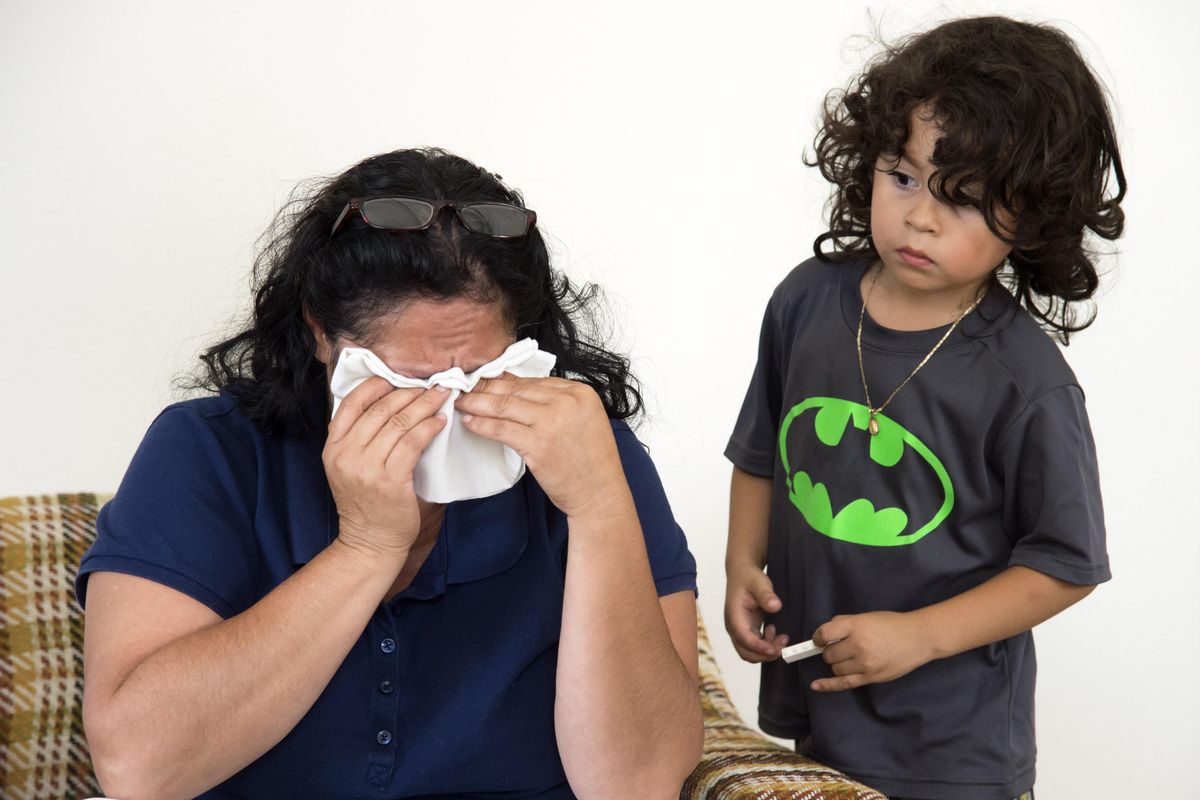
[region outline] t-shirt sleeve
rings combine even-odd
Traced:
[[[688,549],[686,537],[674,517],[657,471],[647,451],[625,423],[614,423],[614,434],[625,474],[631,490],[642,529],[652,574],[659,597],[685,590],[697,591],[695,559]]]
[[[1096,452],[1081,390],[1072,384],[1055,388],[1034,400],[1001,437],[999,450],[1005,485],[1004,512],[1005,527],[1014,545],[1009,564],[1024,566],[1077,585],[1094,585],[1110,579]]]
[[[776,314],[777,297],[773,297],[766,310],[761,327],[756,365],[733,432],[725,450],[726,457],[737,467],[751,474],[767,477],[772,476],[775,460],[776,440],[782,402],[782,386],[779,324]]]
[[[143,577],[185,593],[227,618],[253,605],[252,580],[257,559],[253,522],[256,485],[253,454],[237,450],[253,446],[232,436],[223,436],[195,406],[180,405],[166,409],[151,425],[115,495],[98,516],[96,541],[83,557],[76,579],[76,595],[82,607],[86,602],[87,579],[92,572],[107,571]]]

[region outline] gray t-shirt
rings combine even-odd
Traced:
[[[834,265],[811,259],[793,270],[774,292],[765,314],[754,375],[725,455],[743,471],[773,478],[767,569],[784,606],[770,621],[797,643],[837,614],[913,610],[953,597],[1018,564],[1081,586],[1110,579],[1094,446],[1080,388],[1055,343],[1004,290],[994,289],[880,415],[878,435],[870,436],[854,340],[862,301],[859,285],[866,263]],[[1026,633],[923,666],[896,680],[844,692],[813,693],[807,685],[833,673],[819,657],[791,664],[778,660],[763,665],[758,723],[769,734],[801,740],[808,754],[888,794],[950,800],[1011,798],[1034,785],[1034,644]],[[881,403],[930,350],[946,329],[903,333],[878,326],[867,316],[862,334],[865,369],[873,402]]]

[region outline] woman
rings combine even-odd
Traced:
[[[81,564],[76,591],[87,606],[84,718],[97,776],[108,793],[129,800],[145,797],[673,797],[699,757],[703,731],[696,690],[695,567],[651,463],[623,420],[641,409],[625,360],[579,338],[572,315],[586,303],[551,266],[533,214],[497,177],[441,150],[404,150],[367,159],[325,185],[291,215],[282,215],[259,263],[254,312],[248,328],[206,352],[207,385],[219,394],[171,406],[152,425],[113,501],[101,511],[96,542]],[[506,446],[523,458],[529,472],[507,491],[455,503],[428,503],[414,492],[413,470],[450,415],[469,435]],[[391,372],[427,383],[456,368],[471,374],[526,336],[557,359],[555,377],[485,378],[449,406],[445,387],[403,388],[373,376],[348,393],[331,417],[329,381],[344,350],[365,347]],[[436,461],[427,467],[453,484],[454,470]]]

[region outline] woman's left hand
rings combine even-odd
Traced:
[[[608,417],[597,393],[585,383],[558,378],[524,378],[506,374],[498,378],[481,380],[471,392],[462,394],[456,402],[456,408],[463,413],[463,424],[473,433],[504,444],[520,454],[550,500],[569,517],[614,513],[620,504],[630,505],[631,499]]]

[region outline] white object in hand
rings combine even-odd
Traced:
[[[786,647],[781,651],[782,656],[785,662],[790,663],[814,656],[823,652],[825,648],[817,645],[811,640],[794,645]]]

